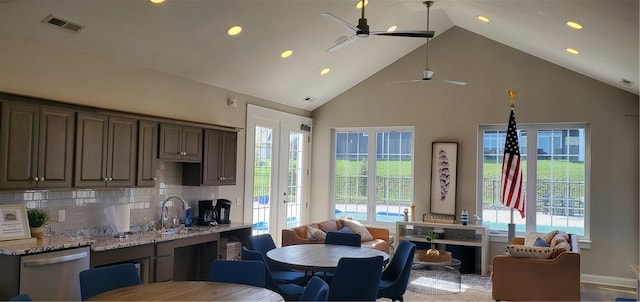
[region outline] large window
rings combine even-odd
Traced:
[[[589,239],[588,222],[588,173],[589,169],[588,126],[584,124],[562,124],[560,125],[518,125],[518,131],[523,177],[523,193],[526,197],[525,219],[522,219],[518,211],[514,211],[513,219],[517,233],[536,232],[547,232],[556,229],[580,235],[584,239]],[[481,138],[479,166],[479,195],[478,206],[482,214],[483,224],[488,226],[492,231],[506,231],[511,218],[510,209],[500,203],[500,181],[506,133],[506,125],[503,126],[481,126],[479,134]]]
[[[335,207],[335,218],[348,217],[368,222],[388,222],[403,221],[403,210],[409,207],[413,199],[413,128],[386,128],[346,129],[334,130],[333,143],[333,200]]]

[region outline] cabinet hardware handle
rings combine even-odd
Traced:
[[[37,182],[38,180],[39,182],[39,179],[36,175],[35,177],[34,175],[33,180]]]
[[[107,179],[105,176],[104,181],[108,181],[108,177]]]
[[[110,181],[112,181],[114,179],[110,177],[110,178],[107,179]]]
[[[40,181],[45,181],[45,179],[46,178],[42,177],[41,176]]]
[[[158,179],[155,177],[152,179],[155,181]]]

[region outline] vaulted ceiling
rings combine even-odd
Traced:
[[[361,13],[355,6],[358,0],[170,0],[158,5],[145,0],[0,0],[0,30],[62,46],[77,51],[182,77],[306,110],[313,110],[425,43],[425,38],[371,36],[359,39],[335,51],[325,51],[341,37],[354,34],[346,26],[320,15],[327,12],[356,25]],[[639,89],[639,1],[633,0],[439,0],[431,7],[429,28],[436,31],[436,37],[455,25],[566,68],[636,94]],[[400,30],[426,30],[426,8],[420,0],[370,0],[364,12],[372,31],[385,30],[392,25],[398,25]],[[83,26],[77,33],[42,22],[49,15]],[[231,25],[242,25],[243,31],[237,36],[227,36],[226,31]],[[584,26],[579,31],[566,26],[566,21],[576,21]],[[284,59],[279,55],[286,49],[294,50],[291,57]],[[579,50],[579,55],[567,54],[567,46]],[[479,14],[491,20],[487,23],[477,20]],[[319,73],[324,67],[332,69],[326,76]]]

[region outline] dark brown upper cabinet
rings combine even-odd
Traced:
[[[161,123],[160,126],[159,148],[158,157],[160,159],[187,162],[202,162],[202,128],[193,127],[177,124]]]
[[[140,120],[138,127],[138,146],[137,169],[137,173],[136,186],[154,186],[156,181],[155,170],[155,164],[157,156],[158,136],[158,123],[153,121]]]
[[[94,113],[79,112],[77,117],[76,136],[76,155],[74,185],[78,187],[123,186],[134,186],[136,178],[137,125],[137,119]]]
[[[7,101],[2,103],[0,131],[0,188],[47,188],[70,187],[72,183],[73,135],[75,112],[67,109]]]
[[[202,164],[183,164],[183,184],[188,185],[236,185],[237,136],[237,132],[212,129],[204,129],[204,152]]]

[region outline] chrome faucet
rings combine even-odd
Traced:
[[[182,202],[184,206],[185,212],[189,206],[187,202],[182,198],[178,196],[168,196],[162,203],[161,207],[160,226],[163,231],[165,227],[166,220],[170,220],[167,218],[165,218],[165,211],[167,210],[166,205],[167,202],[171,200],[176,199]]]

